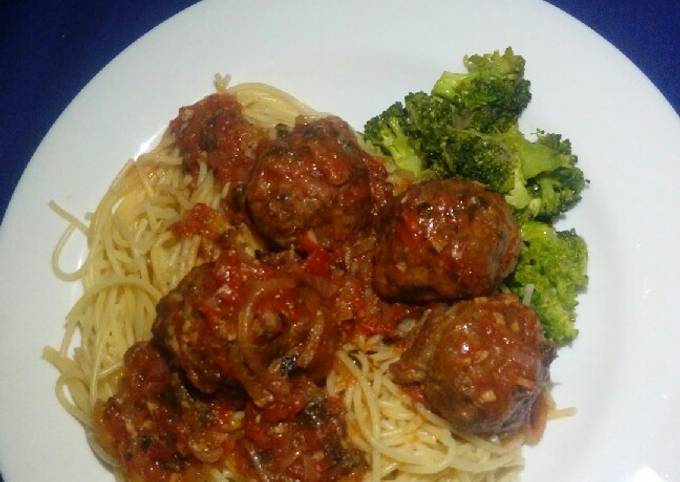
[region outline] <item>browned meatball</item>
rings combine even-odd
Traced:
[[[226,251],[216,261],[194,268],[179,285],[159,302],[153,332],[155,339],[169,352],[172,363],[182,368],[191,384],[204,393],[212,393],[223,387],[242,386],[257,403],[267,403],[289,388],[288,377],[294,374],[303,374],[315,381],[321,381],[330,370],[337,341],[336,325],[326,314],[320,295],[289,269],[285,270],[232,251]]]
[[[395,211],[382,231],[376,254],[374,287],[381,296],[391,300],[422,301],[441,299],[453,300],[491,293],[514,268],[520,249],[519,229],[514,221],[509,207],[501,195],[487,190],[481,183],[459,180],[441,180],[412,185],[397,201]]]
[[[368,169],[362,161],[363,154],[350,127],[338,117],[328,117],[316,120],[307,120],[300,118],[291,132],[280,129],[276,139],[260,148],[260,152],[246,190],[246,202],[252,220],[258,232],[276,247],[298,246],[299,237],[311,229],[318,243],[326,246],[336,241],[342,241],[365,226],[371,211],[371,194]]]
[[[427,404],[451,423],[453,427],[465,433],[482,434],[502,434],[515,432],[528,427],[541,404],[537,403],[549,379],[549,367],[555,351],[544,339],[540,322],[533,311],[512,294],[500,294],[493,297],[481,297],[458,303],[448,309],[433,312],[419,329],[413,343],[391,369],[399,384],[422,384]]]

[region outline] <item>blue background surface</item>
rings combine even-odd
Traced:
[[[41,0],[0,0],[0,148],[0,218],[3,218],[12,193],[25,167],[49,128],[63,110],[94,75],[128,45],[165,19],[194,3],[188,0],[109,1]],[[680,0],[552,0],[553,4],[569,13],[599,33],[631,59],[655,84],[679,113],[680,111]]]

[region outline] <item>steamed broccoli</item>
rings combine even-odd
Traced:
[[[521,233],[524,243],[516,269],[506,282],[507,286],[521,298],[527,294],[527,289],[532,290],[530,304],[542,322],[545,337],[559,346],[567,344],[577,336],[578,330],[574,327],[576,302],[576,295],[587,286],[587,247],[583,239],[572,230],[558,232],[548,224],[532,221],[525,221],[521,226]]]
[[[549,221],[573,207],[581,198],[581,193],[587,182],[581,170],[576,165],[578,159],[571,151],[570,140],[563,140],[560,134],[547,134],[542,131],[537,131],[537,141],[529,142],[516,127],[505,133],[495,137],[506,144],[515,155],[518,168],[514,173],[512,190],[508,191],[498,191],[506,194],[506,200],[522,218],[532,218]]]
[[[530,213],[532,217],[544,220],[549,220],[573,207],[581,198],[581,192],[588,182],[585,178],[583,172],[576,166],[577,158],[571,151],[571,142],[567,139],[563,140],[560,134],[546,134],[539,130],[537,144],[542,144],[560,155],[561,159],[569,159],[569,161],[549,172],[541,173],[527,182],[527,189],[532,199],[536,200],[533,207],[535,211]]]
[[[364,140],[375,148],[382,150],[385,154],[389,154],[397,167],[413,172],[418,177],[422,175],[424,168],[422,158],[415,149],[412,138],[407,134],[408,128],[408,121],[406,112],[401,102],[396,102],[381,114],[369,120],[365,125]]]
[[[434,157],[442,137],[451,129],[471,129],[483,133],[503,132],[513,126],[531,98],[528,81],[523,78],[525,59],[516,55],[509,46],[502,55],[497,51],[490,54],[466,56],[463,61],[469,73],[464,74],[444,73],[435,85],[431,94],[420,92],[407,96],[404,106],[398,102],[367,122],[365,128],[364,138],[372,146],[391,156],[398,167],[412,171],[418,176],[423,174],[427,177],[442,170],[437,162],[425,163],[424,156]]]
[[[476,180],[485,184],[495,191],[505,194],[511,192],[515,186],[515,177],[521,170],[520,160],[509,146],[489,136],[481,135],[475,132],[460,130],[452,133],[445,138],[437,152],[430,152],[427,158],[429,166],[437,172],[444,172],[447,177],[455,177]]]
[[[580,200],[581,193],[587,182],[577,165],[577,158],[571,151],[571,144],[559,135],[538,131],[536,140],[532,142],[525,138],[517,127],[517,119],[530,99],[529,82],[523,78],[524,59],[507,48],[504,54],[495,53],[465,57],[466,74],[444,73],[435,85],[432,95],[423,92],[409,93],[402,104],[398,102],[367,122],[364,137],[367,142],[391,157],[397,167],[410,171],[419,179],[438,177],[457,177],[477,180],[504,195],[519,219],[535,219],[549,221],[568,210]]]
[[[405,95],[404,106],[407,117],[407,121],[409,128],[409,133],[420,141],[426,143],[433,142],[435,146],[440,138],[455,130],[463,129],[465,125],[459,123],[458,112],[452,103],[442,98],[431,95],[424,92],[416,92]],[[421,146],[422,149],[426,150],[427,146]]]
[[[446,99],[456,110],[456,123],[459,127],[470,128],[483,132],[503,132],[516,123],[517,119],[531,99],[530,82],[524,78],[525,61],[523,57],[514,54],[512,48],[508,47],[502,55],[497,51],[489,54],[465,56],[464,64],[469,73],[458,73],[444,72],[432,90],[433,96]]]
[[[420,152],[424,168],[443,177],[457,177],[476,180],[488,185],[491,189],[506,195],[506,200],[516,211],[519,217],[549,220],[570,209],[579,199],[586,182],[582,172],[576,165],[577,157],[571,153],[571,146],[568,140],[562,140],[560,134],[547,134],[538,130],[535,143],[526,139],[516,126],[512,126],[502,133],[485,134],[474,130],[456,128],[451,112],[442,101],[422,93],[408,94],[405,100],[405,109],[408,114],[406,126],[413,146]]]

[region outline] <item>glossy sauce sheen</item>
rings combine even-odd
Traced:
[[[262,481],[362,481],[367,467],[367,457],[348,443],[343,404],[326,395],[323,385],[340,346],[358,335],[382,335],[387,342],[407,344],[397,326],[406,319],[419,320],[429,308],[443,314],[442,301],[488,293],[513,268],[518,247],[517,228],[507,216],[507,206],[479,185],[457,181],[414,185],[396,199],[383,163],[360,148],[350,127],[339,118],[299,119],[293,127],[280,126],[268,133],[248,123],[234,97],[217,93],[181,110],[170,126],[188,173],[195,175],[202,161],[215,172],[218,183],[230,183],[230,194],[218,210],[198,203],[171,228],[178,237],[201,236],[210,247],[206,263],[195,268],[158,303],[152,341],[136,345],[127,352],[118,394],[96,405],[95,431],[105,450],[119,461],[127,478],[134,481],[177,482],[201,480],[210,468],[228,468],[247,478]],[[458,414],[440,400],[461,400],[455,383],[410,375],[432,363],[434,377],[456,367],[459,360],[439,353],[428,340],[412,343],[397,379],[408,393],[448,417]],[[497,410],[474,412],[485,433],[515,428],[533,414],[536,396],[547,379],[547,361],[528,400],[516,397],[512,387],[505,390],[489,371],[470,381],[486,394],[489,384],[499,383],[497,396],[508,402]],[[536,332],[536,349],[525,349],[524,365],[543,367],[542,335]],[[432,272],[415,280],[390,272],[400,262],[413,263],[413,272]],[[505,412],[529,414],[516,423],[496,422]],[[244,245],[240,235],[245,230],[260,241],[261,249]],[[478,345],[482,348],[509,340],[490,330],[490,338]],[[440,332],[446,353],[463,343]],[[515,386],[532,375],[521,370],[506,377]],[[455,241],[474,256],[455,257]],[[513,358],[502,345],[492,360]]]
[[[350,127],[337,117],[299,123],[291,129],[281,127],[273,141],[243,118],[240,105],[230,96],[214,95],[182,109],[170,126],[184,159],[184,168],[195,176],[200,161],[215,171],[218,181],[244,185],[235,195],[249,194],[249,206],[234,196],[219,210],[197,203],[171,229],[179,237],[200,236],[218,250],[214,260],[193,269],[158,305],[151,343],[134,345],[126,354],[123,378],[116,396],[96,406],[96,432],[105,449],[120,461],[129,480],[174,481],[200,481],[210,465],[227,467],[254,480],[361,480],[366,468],[365,456],[347,443],[343,404],[327,396],[321,386],[332,365],[337,347],[358,333],[392,335],[401,319],[420,316],[421,308],[382,301],[372,290],[372,256],[375,243],[374,226],[392,199],[383,165],[359,148]],[[250,224],[255,234],[279,247],[294,245],[298,251],[259,252],[257,258],[247,254],[227,226],[237,220]],[[271,232],[260,229],[263,222],[275,226]]]
[[[513,432],[530,427],[537,403],[542,395],[548,380],[548,367],[554,355],[554,350],[543,338],[540,322],[533,311],[521,303],[514,294],[498,294],[491,297],[479,297],[469,301],[462,301],[447,309],[440,307],[430,312],[411,345],[398,362],[390,367],[398,383],[421,386],[425,401],[448,420],[457,429],[465,433],[492,434]]]
[[[223,455],[225,442],[238,425],[236,410],[244,405],[243,398],[238,395],[206,398],[195,393],[184,381],[180,373],[170,368],[166,360],[154,343],[140,343],[130,348],[125,357],[124,375],[117,394],[106,402],[97,404],[95,412],[95,432],[104,449],[119,460],[128,479],[132,481],[170,481],[179,480],[195,482],[203,480],[204,464],[218,461]]]
[[[376,280],[375,287],[380,294],[390,299],[404,299],[414,301],[423,301],[440,299],[453,300],[488,294],[514,269],[521,243],[519,232],[509,207],[501,196],[478,183],[448,179],[412,185],[403,195],[382,232],[376,256]]]

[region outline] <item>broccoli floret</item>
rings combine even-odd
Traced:
[[[568,141],[562,141],[560,135],[537,131],[537,140],[532,142],[525,138],[516,126],[510,127],[505,133],[485,134],[469,129],[458,129],[450,123],[451,113],[441,101],[421,93],[406,96],[405,107],[408,117],[407,124],[413,145],[423,158],[425,167],[443,177],[457,177],[476,180],[486,184],[493,190],[506,195],[506,200],[516,211],[519,218],[550,220],[572,207],[579,199],[586,182],[580,169],[575,165],[577,158],[573,155]]]
[[[414,145],[423,158],[426,168],[431,172],[437,173],[442,177],[457,177],[477,180],[486,184],[498,192],[509,192],[514,186],[514,174],[517,164],[514,154],[502,143],[497,142],[492,136],[467,129],[463,129],[457,123],[459,119],[452,104],[445,99],[420,92],[406,95],[404,106],[408,116],[408,131]]]
[[[442,162],[446,165],[448,173],[452,177],[475,180],[484,183],[497,192],[508,193],[515,187],[515,175],[519,166],[519,162],[514,153],[503,144],[488,136],[481,135],[477,133],[458,129],[447,136],[438,155],[441,161],[432,158],[431,163],[434,167]]]
[[[521,161],[521,171],[525,184],[526,195],[512,199],[505,199],[518,210],[518,216],[522,218],[534,218],[540,220],[549,221],[573,207],[581,198],[581,193],[587,183],[582,171],[576,166],[577,156],[572,153],[570,141],[559,134],[546,133],[540,130],[536,131],[537,141],[529,142],[517,129],[512,129],[502,136]]]
[[[547,224],[534,221],[526,221],[521,226],[521,233],[524,243],[516,269],[506,282],[507,286],[521,298],[526,295],[528,289],[532,289],[530,304],[541,320],[546,338],[560,346],[570,343],[577,336],[578,332],[574,325],[577,302],[577,294],[586,288],[588,280],[587,273],[587,246],[583,239],[576,234],[574,230],[557,232],[554,228]]]
[[[537,131],[537,140],[532,142],[525,137],[515,125],[505,133],[492,136],[504,143],[517,155],[521,162],[521,167],[524,178],[528,180],[533,178],[542,173],[549,172],[561,167],[572,165],[575,161],[575,156],[572,156],[570,151],[564,152],[562,145],[544,141],[547,138],[552,139],[556,137],[560,138],[560,134],[546,134],[542,131]]]
[[[527,191],[532,199],[528,202],[531,206],[529,214],[535,218],[541,220],[549,221],[573,207],[581,198],[581,192],[587,183],[582,171],[577,166],[559,167],[551,172],[540,175],[528,182]]]
[[[573,154],[570,141],[557,134],[547,134],[542,131],[537,131],[538,138],[537,143],[542,144],[568,158],[569,162],[551,172],[540,174],[529,182],[527,188],[534,199],[540,199],[540,205],[535,217],[544,220],[549,220],[573,207],[581,198],[581,193],[588,182],[585,178],[583,173],[576,165],[578,158]]]
[[[503,132],[516,123],[518,118],[531,99],[530,82],[524,78],[525,59],[515,54],[509,46],[502,55],[497,51],[490,54],[466,56],[463,61],[469,73],[458,73],[444,72],[431,91],[433,95],[447,100],[455,107],[458,126],[486,133],[493,132]]]
[[[423,92],[409,93],[402,104],[397,102],[365,125],[365,140],[392,157],[397,167],[411,171],[420,180],[436,177],[456,177],[480,181],[505,196],[507,202],[514,208],[517,220],[534,219],[550,221],[576,204],[587,181],[576,164],[577,158],[571,151],[571,144],[560,135],[538,131],[534,143],[523,136],[517,126],[517,118],[529,100],[529,82],[523,79],[524,59],[509,48],[505,52],[465,57],[468,74],[445,73],[436,84],[432,95]]]
[[[435,139],[443,137],[453,130],[467,127],[463,124],[459,123],[460,119],[457,114],[455,107],[452,103],[442,98],[431,95],[424,92],[416,92],[407,94],[404,101],[404,107],[408,117],[408,125],[413,134],[417,135],[419,139],[431,135]]]
[[[364,141],[391,157],[397,167],[414,173],[418,177],[423,174],[424,166],[423,160],[414,147],[412,139],[407,135],[408,123],[406,111],[400,102],[396,102],[382,113],[368,121],[365,126]]]

